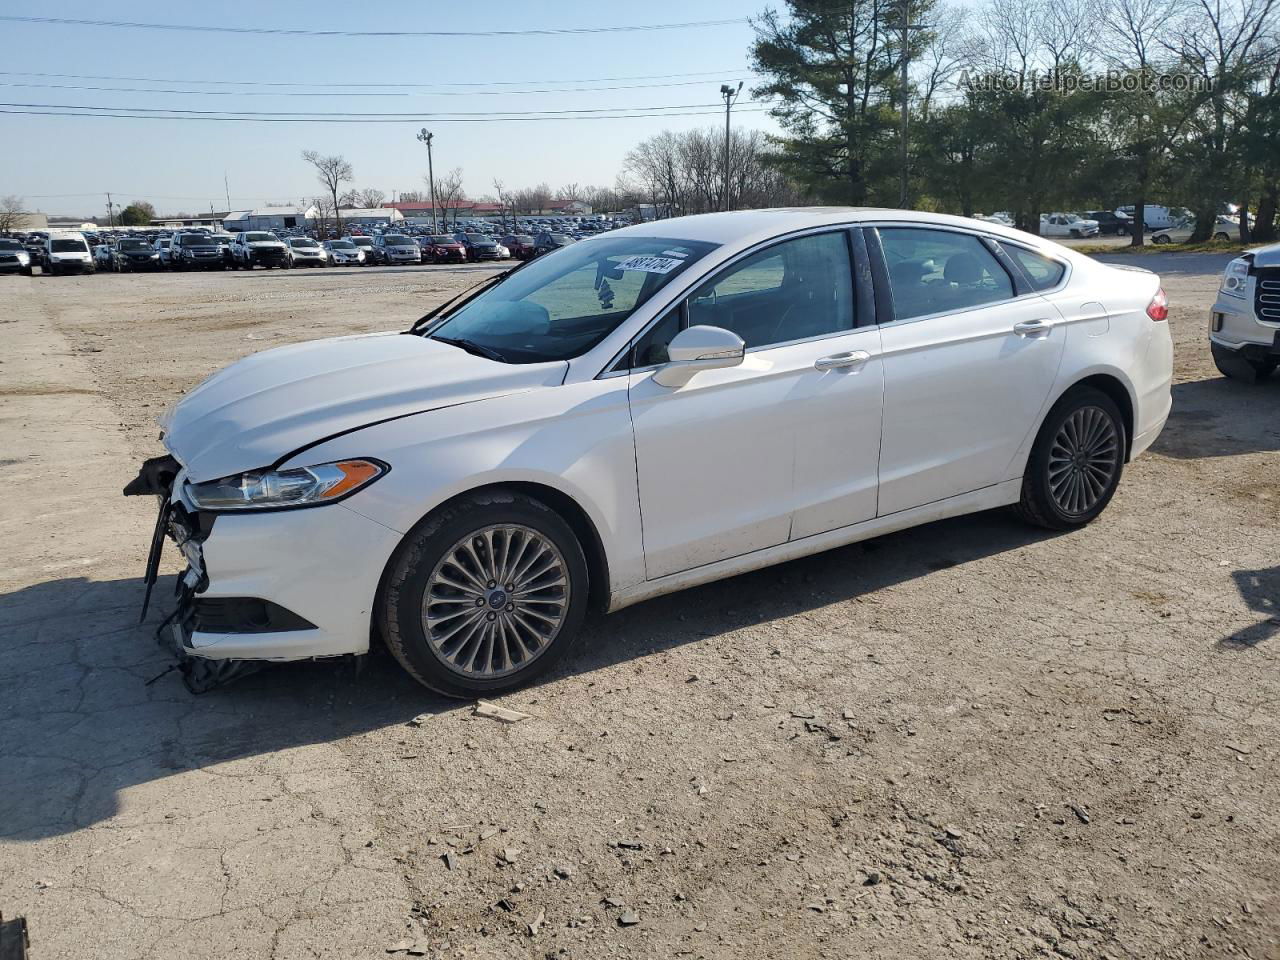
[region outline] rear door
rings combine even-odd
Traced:
[[[1065,330],[1053,305],[1032,290],[1012,262],[1007,268],[981,237],[964,231],[888,225],[877,230],[886,270],[882,276],[891,292],[893,321],[881,326],[884,373],[884,430],[881,444],[879,514],[886,515],[986,487],[1016,477],[1015,454],[1036,424],[1055,378],[1065,344]]]

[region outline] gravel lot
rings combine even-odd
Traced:
[[[158,452],[153,416],[201,378],[239,356],[291,340],[406,326],[437,300],[492,268],[426,268],[0,279],[0,583],[0,912],[28,916],[35,959],[182,957],[376,958],[410,946],[432,957],[567,957],[1280,958],[1280,748],[1276,533],[1280,526],[1280,382],[1253,388],[1221,380],[1209,361],[1204,320],[1226,256],[1161,253],[1139,261],[1164,275],[1177,347],[1173,418],[1154,450],[1129,467],[1110,510],[1090,528],[1058,537],[1024,527],[1003,511],[939,523],[643,604],[594,623],[574,660],[542,684],[499,701],[533,718],[503,725],[418,689],[381,653],[357,672],[336,663],[278,666],[200,698],[188,695],[151,637],[160,612],[136,626],[153,504],[119,496],[141,458]]]

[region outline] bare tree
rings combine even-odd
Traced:
[[[565,185],[556,191],[556,199],[572,201],[581,200],[583,191],[579,184],[575,182]]]
[[[383,191],[373,188],[366,188],[357,192],[363,208],[378,208],[382,207],[386,199],[386,195]]]
[[[506,224],[507,210],[510,205],[510,196],[506,190],[504,182],[500,179],[496,178],[492,181],[496,196],[501,209],[501,213],[504,229],[506,228]]]
[[[24,210],[24,204],[22,198],[15,195],[7,195],[0,198],[0,234],[9,233],[16,229],[21,220]]]
[[[552,198],[551,188],[544,182],[534,187],[522,189],[513,195],[513,201],[516,208],[528,214],[540,213],[546,210]]]
[[[456,167],[435,180],[436,202],[444,212],[445,222],[447,223],[450,209],[453,209],[453,220],[455,228],[457,224],[457,208],[461,201],[465,199],[465,191],[463,187],[463,173],[462,168]]]
[[[336,209],[331,198],[324,196],[317,196],[310,201],[316,212],[315,222],[317,232],[322,240],[327,238],[330,221],[334,218]]]
[[[341,235],[341,222],[339,209],[339,193],[342,183],[351,181],[354,176],[351,164],[341,155],[322,156],[313,150],[304,150],[301,157],[315,168],[319,182],[328,190],[333,203],[336,229]]]

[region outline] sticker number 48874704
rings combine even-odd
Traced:
[[[664,257],[645,255],[636,255],[628,258],[620,263],[619,267],[623,270],[638,271],[659,274],[668,273],[685,262],[681,259],[670,257]]]

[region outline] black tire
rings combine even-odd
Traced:
[[[1229,242],[1231,238],[1226,232],[1218,232],[1213,235],[1213,240],[1219,242]]]
[[[589,573],[581,545],[568,523],[541,501],[519,493],[497,490],[461,499],[424,519],[407,535],[391,559],[378,602],[378,622],[386,646],[406,671],[423,685],[448,697],[466,698],[510,689],[530,682],[560,662],[576,642],[588,606]],[[421,611],[428,582],[439,563],[470,535],[495,524],[517,524],[535,532],[555,546],[564,562],[569,595],[559,629],[525,667],[494,678],[465,673],[450,666],[428,639]]]
[[[1027,523],[1055,530],[1073,529],[1089,524],[1106,508],[1118,485],[1123,471],[1127,441],[1124,419],[1114,401],[1103,392],[1083,385],[1069,391],[1052,408],[1042,424],[1031,452],[1023,478],[1021,499],[1014,509]],[[1059,442],[1060,432],[1068,429],[1082,417],[1092,426],[1096,424],[1101,433],[1097,455],[1089,457],[1090,464],[1081,471],[1062,466],[1064,449]],[[1063,471],[1084,473],[1086,469],[1091,480],[1086,484],[1082,481],[1078,489],[1085,491],[1088,500],[1070,508],[1063,503],[1071,498],[1070,478],[1063,478]],[[1098,475],[1104,464],[1109,469],[1109,479],[1104,485]],[[1066,479],[1066,493],[1055,493],[1054,486]]]
[[[1240,352],[1231,350],[1211,342],[1211,353],[1216,367],[1225,377],[1247,383],[1261,383],[1266,381],[1276,369],[1276,362],[1250,360]]]
[[[1157,235],[1152,237],[1152,243],[1157,244],[1166,244],[1171,243],[1171,238],[1166,235]]]

